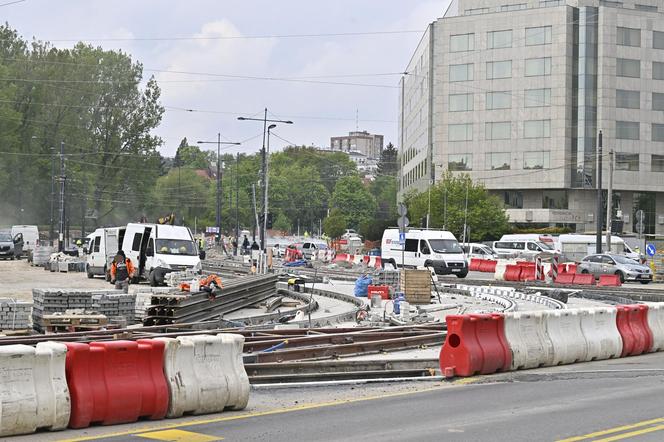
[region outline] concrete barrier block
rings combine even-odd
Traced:
[[[652,351],[664,351],[664,304],[660,303],[647,303],[648,307],[648,323],[653,335],[653,342]]]
[[[229,399],[226,406],[234,410],[242,410],[248,405],[250,387],[249,380],[245,370],[242,355],[244,343],[244,336],[230,333],[216,335],[221,338],[222,344],[224,347],[224,354],[222,360],[222,367],[227,378],[229,387]]]
[[[553,365],[565,364],[569,364],[581,361],[585,361],[588,351],[588,345],[581,329],[581,316],[578,311],[572,310],[564,310],[560,311],[547,312],[545,319],[547,333],[553,345]]]

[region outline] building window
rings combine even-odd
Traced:
[[[640,126],[639,122],[616,121],[616,139],[639,140],[640,138],[639,136]]]
[[[640,60],[618,58],[616,60],[616,75],[623,77],[640,78]]]
[[[504,191],[503,193],[504,203],[506,207],[512,208],[519,209],[523,208],[523,193],[516,191]]]
[[[546,138],[551,136],[551,120],[531,120],[524,122],[524,138]]]
[[[511,170],[511,154],[508,152],[492,152],[486,154],[486,166],[487,170]]]
[[[449,75],[449,82],[468,81],[473,81],[473,63],[467,64],[449,65],[450,72]]]
[[[551,74],[551,60],[550,56],[545,58],[540,58],[526,59],[525,64],[525,76],[543,76]]]
[[[448,170],[453,171],[472,171],[472,154],[459,154],[455,155],[448,155]]]
[[[508,48],[512,47],[512,30],[504,30],[500,31],[493,31],[487,33],[487,48],[490,49]]]
[[[522,3],[518,4],[503,5],[500,7],[500,11],[503,12],[527,9],[527,4],[525,3]]]
[[[651,155],[651,171],[654,172],[664,172],[664,155]]]
[[[511,135],[511,122],[487,122],[485,126],[485,136],[487,140],[503,140],[510,139]]]
[[[639,109],[640,107],[640,91],[632,91],[617,89],[616,92],[616,107],[620,108]]]
[[[652,110],[664,111],[664,93],[653,93],[652,96]]]
[[[473,137],[472,130],[472,124],[468,123],[463,124],[448,124],[448,141],[472,141]]]
[[[540,45],[551,44],[552,40],[552,26],[544,26],[540,27],[526,28],[525,33],[525,45],[527,46]]]
[[[664,142],[664,124],[658,124],[654,123],[653,125],[652,123],[652,141]]]
[[[486,92],[486,109],[489,110],[504,109],[511,108],[511,94],[508,92]]]
[[[471,111],[474,109],[474,105],[473,94],[467,93],[469,94],[455,94],[449,95],[449,112],[467,111]]]
[[[641,35],[641,30],[632,28],[618,27],[617,30],[617,45],[637,47],[640,47]]]
[[[529,170],[538,169],[548,169],[550,166],[550,151],[535,151],[533,152],[524,152],[523,163],[523,169]]]
[[[653,192],[633,192],[633,199],[632,218],[634,221],[632,224],[633,232],[637,233],[637,219],[636,214],[639,210],[643,210],[645,216],[644,219],[644,234],[655,234],[656,208],[656,194]]]
[[[652,68],[653,74],[653,79],[660,80],[664,80],[664,62],[653,62],[653,70]]]
[[[542,194],[542,208],[547,209],[568,209],[568,192],[564,190],[544,190]]]
[[[543,7],[550,7],[559,6],[564,4],[563,1],[565,0],[541,0],[540,2],[540,6]]]
[[[450,52],[455,52],[474,51],[474,33],[469,34],[451,35],[450,38]]]
[[[664,49],[664,32],[657,31],[653,31],[653,48],[656,49]]]
[[[640,10],[652,12],[656,12],[658,11],[658,7],[657,6],[649,5],[635,4],[635,8],[636,10]]]
[[[486,78],[491,79],[510,78],[512,75],[512,63],[510,59],[506,61],[488,62],[486,64]]]
[[[475,8],[473,9],[466,9],[465,11],[465,15],[473,15],[484,14],[489,12],[489,9],[487,8]]]
[[[639,154],[623,153],[616,153],[615,164],[616,170],[631,171],[639,171]]]
[[[525,90],[525,107],[545,107],[551,105],[551,88],[544,88],[542,89],[529,89]]]

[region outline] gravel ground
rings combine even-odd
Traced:
[[[96,277],[93,279],[88,279],[86,274],[82,272],[61,273],[45,271],[43,267],[33,267],[24,259],[18,261],[0,260],[0,297],[10,297],[22,300],[32,301],[32,289],[37,288],[71,288],[94,289],[108,289],[113,287],[101,277]]]

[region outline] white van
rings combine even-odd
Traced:
[[[16,225],[11,227],[11,236],[14,237],[19,233],[21,233],[23,237],[23,251],[34,251],[35,247],[39,244],[39,233],[37,225]]]
[[[566,260],[571,261],[579,261],[588,255],[596,254],[596,235],[587,235],[565,234],[558,237],[557,247],[563,255]],[[623,255],[638,262],[641,257],[640,254],[635,252],[626,244],[622,238],[611,235],[611,253]],[[606,235],[602,234],[602,250],[606,252]]]
[[[488,259],[497,259],[498,255],[488,246],[484,244],[478,243],[469,243],[467,244],[462,244],[461,246],[467,259],[473,258]]]
[[[454,235],[448,231],[429,229],[411,229],[405,235],[405,241],[403,248],[399,241],[399,229],[395,228],[385,229],[382,239],[381,248],[381,255],[383,263],[391,263],[394,267],[401,266],[403,257],[403,266],[412,268],[424,266],[433,268],[436,274],[442,275],[453,274],[460,278],[464,278],[468,272],[468,266],[462,249]]]
[[[88,278],[92,278],[96,275],[104,275],[107,281],[110,281],[110,266],[115,256],[120,249],[124,238],[126,227],[111,227],[109,228],[98,228],[91,234],[87,236],[88,241],[84,250],[86,257],[86,271]]]
[[[165,274],[175,271],[193,270],[200,273],[202,269],[201,261],[205,255],[204,251],[199,251],[189,227],[168,225],[129,223],[126,228],[122,248],[126,256],[132,260],[138,272],[138,278],[145,278],[154,286],[163,284]]]
[[[556,251],[553,246],[543,242],[531,240],[502,240],[493,242],[493,249],[498,256],[502,258],[526,258],[538,255],[553,255]]]
[[[551,235],[545,234],[506,234],[501,237],[500,241],[525,241],[527,240],[544,243],[550,246],[555,247],[555,240],[556,238]]]

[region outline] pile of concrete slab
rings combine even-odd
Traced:
[[[17,300],[12,298],[0,298],[0,330],[4,331],[9,330],[24,330],[30,328],[30,314],[33,304],[30,302]]]
[[[43,331],[43,316],[55,313],[63,313],[74,310],[92,314],[93,313],[101,314],[110,318],[123,317],[128,325],[135,322],[135,305],[136,295],[124,293],[120,290],[91,290],[69,289],[33,289],[33,298],[34,304],[32,313],[33,327],[38,331]]]

